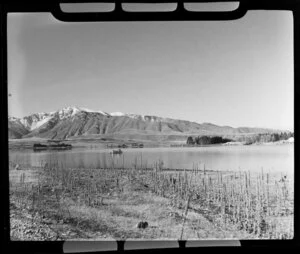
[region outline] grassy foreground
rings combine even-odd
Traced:
[[[198,170],[176,172],[164,170],[159,162],[153,170],[134,169],[130,170],[114,169],[69,169],[54,163],[48,164],[42,167],[15,170],[12,162],[10,168],[11,240],[61,240],[72,239],[76,240],[85,239],[110,240],[115,239],[166,239],[170,240],[187,239],[286,239],[293,238],[293,183],[289,177],[281,174],[238,172],[206,172]],[[149,225],[143,229],[137,226],[140,221],[146,221]]]

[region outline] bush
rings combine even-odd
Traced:
[[[194,138],[190,136],[187,140],[187,144],[207,145],[212,144],[220,144],[232,141],[232,140],[227,138],[223,138],[220,136],[199,136]]]
[[[194,142],[193,137],[189,136],[187,140],[187,144],[195,144],[195,140]]]
[[[293,136],[293,133],[291,132],[281,132],[280,134],[278,133],[261,133],[254,135],[243,136],[238,138],[237,141],[244,142],[247,144],[257,143],[274,142],[282,140],[286,140]]]

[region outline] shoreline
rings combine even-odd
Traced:
[[[119,148],[118,144],[127,144],[129,147],[125,148],[120,148],[125,150],[128,149],[166,148],[196,148],[211,147],[246,146],[260,146],[283,145],[294,144],[294,141],[282,140],[274,142],[256,143],[250,144],[246,144],[242,142],[235,141],[226,143],[215,144],[203,145],[188,145],[184,143],[182,144],[177,144],[174,142],[167,142],[137,141],[137,142],[145,144],[143,148],[134,148],[129,146],[132,141],[128,141],[116,140],[109,142],[104,141],[96,139],[92,140],[73,140],[63,141],[72,145],[72,149],[78,149],[80,148],[108,150]],[[46,142],[46,139],[8,139],[8,146],[9,150],[32,150],[35,143]],[[110,145],[113,144],[113,147],[107,147],[107,145]]]

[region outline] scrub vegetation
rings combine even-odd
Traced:
[[[164,168],[164,161],[158,161],[151,169],[137,166],[130,169],[115,168],[99,169],[69,168],[52,160],[36,168],[30,167],[26,168],[19,164],[17,170],[15,162],[10,163],[11,238],[15,240],[100,239],[225,239],[293,239],[293,217],[294,213],[293,190],[293,182],[290,176],[282,173],[261,172],[257,173],[242,171],[237,172],[223,171],[208,171],[194,163],[193,170],[172,170]],[[147,228],[137,227],[142,220],[147,222]],[[19,227],[27,221],[27,226]]]

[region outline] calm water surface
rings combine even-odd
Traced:
[[[162,160],[165,168],[184,169],[191,169],[196,166],[200,169],[206,168],[212,170],[242,170],[261,171],[262,168],[267,171],[286,172],[290,174],[294,172],[294,144],[284,144],[282,145],[264,145],[242,146],[221,146],[201,147],[157,148],[147,148],[123,149],[123,155],[112,155],[108,149],[90,149],[76,148],[66,151],[43,151],[39,152],[27,151],[10,151],[9,155],[9,159],[16,162],[34,166],[38,166],[43,165],[48,162],[54,162],[66,167],[100,168],[111,167],[127,168],[136,166],[151,168],[157,161]]]

